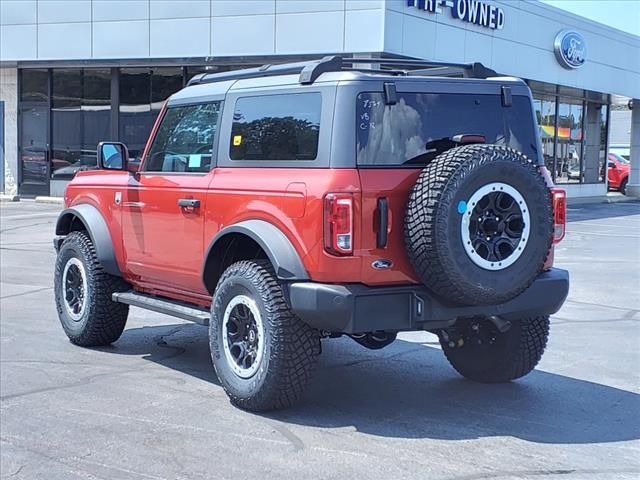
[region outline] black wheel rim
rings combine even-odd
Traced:
[[[67,263],[64,268],[62,281],[64,301],[65,307],[70,318],[74,321],[80,321],[84,312],[85,308],[87,292],[86,274],[83,266],[79,259],[72,257]]]
[[[239,376],[243,378],[249,378],[255,374],[259,366],[264,348],[264,343],[262,329],[262,321],[259,311],[255,302],[245,295],[240,295],[233,298],[227,306],[223,321],[224,351],[228,362],[232,370]]]
[[[527,243],[530,219],[527,206],[522,195],[514,188],[504,183],[494,183],[483,186],[471,196],[468,206],[464,201],[464,209],[461,227],[461,234],[464,247],[467,254],[475,264],[489,270],[500,270],[511,265],[520,257]]]

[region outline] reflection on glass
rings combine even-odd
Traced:
[[[149,68],[121,68],[119,79],[120,98],[119,117],[120,141],[126,144],[130,152],[131,158],[135,158],[142,154],[146,141],[153,124],[153,116],[151,112],[151,72]]]
[[[183,84],[183,72],[181,67],[162,67],[158,68],[120,68],[120,110],[119,114],[120,134],[120,140],[127,145],[131,159],[139,158],[142,154],[148,138],[158,114],[167,98],[182,88]]]
[[[21,193],[48,195],[48,175],[49,167],[47,161],[47,140],[49,99],[48,94],[48,73],[46,69],[25,69],[21,71],[20,106],[20,148],[21,180],[20,189]]]
[[[539,133],[541,140],[545,164],[550,172],[554,175],[555,141],[555,110],[556,106],[555,97],[536,95],[534,98],[534,106],[539,128]]]
[[[211,169],[213,143],[216,130],[219,111],[219,102],[206,104],[169,108],[164,116],[156,134],[145,164],[145,171],[186,172],[207,172]]]
[[[248,97],[238,99],[235,107],[230,149],[230,159],[235,160],[315,160],[317,156],[322,98],[319,93],[303,93],[304,94]]]
[[[558,109],[557,150],[556,169],[556,183],[578,183],[582,181],[581,163],[582,153],[582,128],[583,106],[581,100],[563,99],[561,97]]]
[[[52,80],[52,158],[51,163],[52,179],[69,180],[80,170],[95,169],[97,164],[96,146],[98,142],[109,139],[110,125],[110,69],[54,69]]]
[[[527,97],[514,95],[512,107],[505,108],[499,95],[412,93],[398,93],[398,102],[392,106],[386,105],[382,93],[362,93],[358,95],[355,121],[357,132],[357,162],[361,165],[425,165],[441,153],[457,145],[455,138],[459,135],[482,135],[487,144],[504,145],[518,150],[534,161],[538,160],[538,149],[536,132],[532,125],[531,100]]]
[[[122,169],[123,159],[122,151],[120,146],[112,144],[103,144],[102,147],[102,155],[103,167],[109,169],[113,169],[117,170]]]

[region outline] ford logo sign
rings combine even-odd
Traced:
[[[586,43],[582,35],[574,31],[568,30],[563,30],[558,33],[554,42],[554,49],[557,60],[564,68],[571,69],[575,69],[581,67],[586,61],[587,52]]]
[[[393,263],[389,260],[385,259],[378,259],[374,261],[373,261],[371,265],[374,269],[381,270],[387,269],[391,267]]]

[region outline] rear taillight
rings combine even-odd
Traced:
[[[560,242],[564,238],[566,230],[566,192],[562,189],[553,187],[551,190],[553,203],[554,221],[554,228],[553,243],[556,244]]]
[[[346,193],[330,193],[325,196],[324,205],[324,244],[326,252],[336,255],[344,256],[353,254],[353,195]]]

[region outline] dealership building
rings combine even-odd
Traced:
[[[533,93],[545,161],[558,184],[564,184],[571,197],[595,197],[607,194],[606,158],[611,146],[609,140],[612,108],[640,97],[640,38],[533,0],[61,0],[1,0],[0,13],[0,190],[10,193],[59,196],[76,171],[96,166],[96,144],[102,140],[123,141],[133,156],[140,154],[164,99],[184,86],[190,77],[205,71],[222,71],[246,66],[308,59],[333,54],[375,59],[389,57],[460,63],[480,62],[502,75],[520,77],[527,82]],[[640,100],[631,115],[629,146],[632,166],[628,192],[637,195],[640,182]]]

